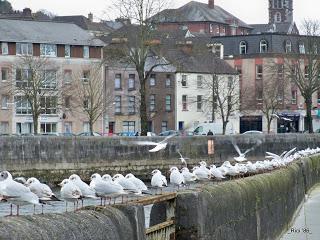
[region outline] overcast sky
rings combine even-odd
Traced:
[[[45,9],[58,15],[77,15],[79,14],[87,16],[88,12],[92,12],[96,17],[101,18],[106,17],[105,13],[108,5],[112,4],[112,0],[9,0],[11,3],[14,9],[21,10],[25,7],[29,7],[34,11]],[[244,21],[249,24],[260,23],[266,23],[268,20],[268,0],[215,0],[215,3]],[[319,19],[320,0],[294,0],[294,19],[299,26],[302,19]],[[190,1],[188,0],[170,0],[174,2],[173,7],[179,7]],[[207,3],[207,0],[199,0],[197,1]]]

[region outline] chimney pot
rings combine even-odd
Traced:
[[[93,14],[91,13],[88,14],[88,20],[89,18],[90,22],[93,22]]]
[[[208,7],[212,9],[213,9],[215,4],[214,5],[214,0],[208,0]]]

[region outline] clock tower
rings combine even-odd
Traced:
[[[293,23],[293,0],[269,0],[269,24],[278,23]]]

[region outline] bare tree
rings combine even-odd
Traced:
[[[86,115],[89,123],[89,131],[92,136],[94,131],[93,127],[94,123],[105,113],[107,105],[111,104],[111,96],[106,91],[102,75],[102,64],[98,63],[90,65],[91,66],[87,68],[83,68],[78,71],[74,72],[72,77],[73,79],[72,83],[69,88],[69,93],[72,92],[74,96],[70,102],[71,107],[72,111],[77,111],[82,113]]]
[[[137,72],[140,84],[140,107],[139,107],[141,123],[141,135],[147,135],[148,127],[147,101],[146,96],[146,83],[151,74],[156,67],[159,66],[168,64],[161,56],[161,54],[157,54],[158,58],[154,58],[154,52],[161,53],[159,41],[154,39],[151,17],[160,12],[166,6],[167,2],[166,0],[114,0],[114,9],[118,11],[120,18],[130,20],[134,25],[129,26],[125,32],[119,38],[119,42],[116,44],[110,44],[106,51],[107,61],[113,61],[118,60],[133,65]]]
[[[316,20],[305,20],[302,25],[304,34],[301,38],[299,44],[299,53],[288,57],[286,60],[287,74],[297,86],[299,89],[301,94],[305,101],[306,107],[306,122],[305,120],[306,127],[309,133],[313,133],[312,114],[312,98],[313,94],[320,90],[320,60],[319,56],[320,36],[320,22]]]
[[[227,125],[229,121],[231,115],[239,111],[240,105],[240,97],[239,80],[237,76],[231,76],[212,74],[212,77],[204,81],[204,86],[208,91],[207,95],[203,96],[203,102],[212,115],[213,122],[217,117],[221,118],[223,129],[223,134],[227,133],[226,132]]]
[[[16,111],[22,111],[21,114],[31,114],[33,121],[33,130],[34,134],[38,134],[38,121],[41,114],[57,114],[61,93],[58,78],[58,67],[51,63],[49,59],[45,57],[36,57],[27,55],[23,55],[13,64],[16,71],[15,78],[11,78],[13,82],[8,82],[8,84],[5,88],[8,94],[14,97],[16,107]]]

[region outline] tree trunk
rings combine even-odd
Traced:
[[[93,131],[93,122],[91,118],[89,121],[89,127],[90,135],[93,136],[94,136]]]
[[[225,135],[226,133],[226,129],[228,121],[223,120],[223,130],[222,134]]]
[[[313,129],[312,114],[312,98],[313,97],[309,96],[305,98],[306,108],[306,129],[307,129],[309,133],[313,133]]]
[[[38,133],[38,120],[39,116],[37,115],[33,115],[33,127],[34,127],[33,131],[34,135],[37,135]]]
[[[148,128],[148,120],[147,113],[146,94],[146,79],[144,79],[144,73],[143,71],[139,73],[140,83],[141,83],[140,90],[140,99],[141,97],[140,104],[140,114],[141,132],[141,136],[147,136]]]
[[[267,131],[269,135],[270,133],[271,126],[272,120],[272,119],[267,119]]]

